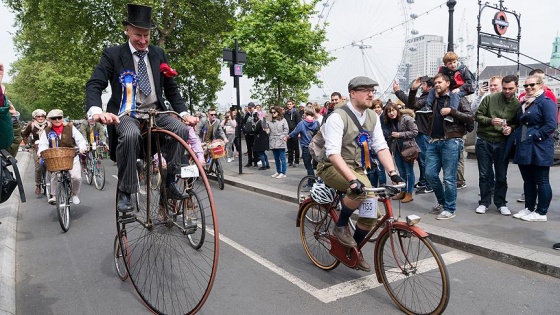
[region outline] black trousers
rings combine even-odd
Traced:
[[[247,152],[248,160],[247,164],[257,165],[257,163],[260,159],[257,152],[253,151],[254,135],[245,135],[246,144],[247,148]]]
[[[288,154],[287,163],[290,164],[299,164],[300,154],[299,141],[297,137],[293,137],[295,138],[289,138],[287,142],[287,150]]]
[[[141,149],[142,141],[140,129],[140,120],[128,116],[124,116],[120,118],[120,123],[115,126],[118,138],[116,153],[119,183],[118,190],[128,193],[136,193],[138,188],[136,161],[139,155]],[[165,150],[168,168],[167,167],[168,174],[175,174],[180,168],[180,159],[183,154],[184,148],[176,141],[170,141],[166,143]],[[168,115],[160,115],[156,117],[156,124],[160,127],[170,131],[184,139],[188,139],[188,130],[186,125],[181,121]]]

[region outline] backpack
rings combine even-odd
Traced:
[[[245,134],[250,135],[254,135],[255,133],[255,125],[254,120],[252,116],[250,116],[245,123],[243,130]]]
[[[17,161],[5,150],[1,150],[0,157],[0,163],[1,161],[0,170],[0,203],[3,203],[9,199],[16,187],[19,187],[20,197],[21,201],[24,202],[26,201],[25,195],[23,187],[17,166]],[[14,175],[7,167],[11,165],[12,166],[16,175]]]

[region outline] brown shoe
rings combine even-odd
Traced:
[[[407,203],[413,201],[413,198],[412,193],[405,193],[405,197],[403,198],[401,202],[403,203]]]
[[[395,196],[391,198],[393,199],[391,200],[403,200],[401,199],[405,198],[405,193],[401,191],[402,192],[398,192],[400,193]]]
[[[366,272],[370,272],[371,270],[371,268],[367,261],[363,258],[363,255],[360,251],[359,255],[360,255],[358,263],[356,267],[356,269],[361,270]]]
[[[350,248],[356,247],[357,245],[353,237],[350,233],[347,226],[341,227],[335,226],[333,229],[333,234],[339,241],[343,246]]]

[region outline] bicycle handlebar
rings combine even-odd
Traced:
[[[387,188],[393,188],[398,189],[406,187],[406,183],[399,183],[401,184],[393,185],[388,185],[380,187],[374,187],[370,188],[368,187],[364,187],[363,189],[366,193],[369,192],[383,192],[387,190]]]
[[[187,121],[181,117],[176,111],[170,110],[166,110],[162,111],[154,109],[143,110],[137,109],[132,109],[134,110],[126,111],[117,116],[119,118],[123,117],[123,116],[128,114],[131,113],[147,114],[151,116],[155,116],[161,114],[173,114],[180,118],[183,122]]]

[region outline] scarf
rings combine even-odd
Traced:
[[[529,96],[525,95],[522,106],[522,111],[523,115],[525,113],[526,109],[530,107],[537,97],[541,96],[544,92],[544,90],[542,89],[538,91],[532,96]]]
[[[60,137],[61,134],[63,130],[64,126],[62,123],[59,127],[58,125],[58,127],[53,125],[52,128],[52,130],[56,132],[56,134]]]

